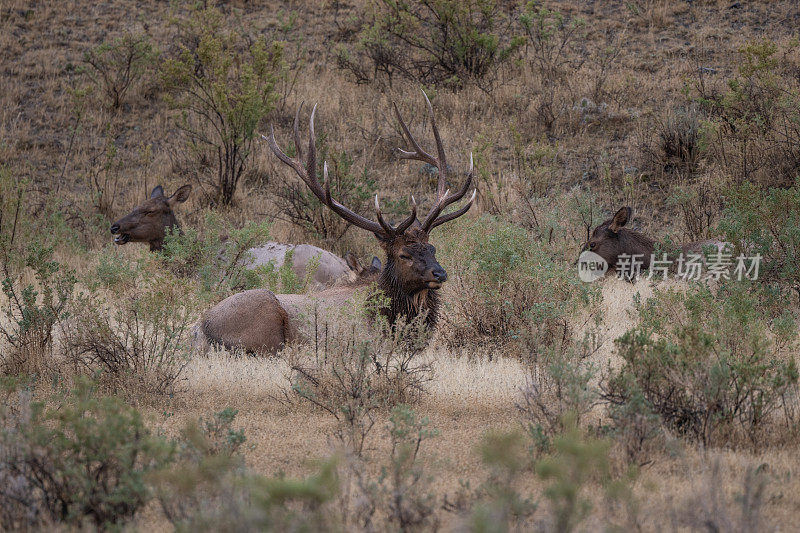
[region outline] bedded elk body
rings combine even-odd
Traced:
[[[601,256],[612,269],[617,267],[619,256],[636,257],[637,261],[641,261],[642,269],[649,269],[651,257],[656,251],[657,241],[639,232],[625,227],[632,216],[632,208],[626,206],[618,210],[613,217],[605,221],[596,227],[583,247],[582,251],[589,250]],[[697,253],[698,255],[710,247],[723,252],[727,243],[714,239],[692,242],[681,246],[681,252],[685,255]]]
[[[354,280],[361,275],[370,275],[370,272],[357,265],[358,270],[354,270],[347,258],[342,258],[326,250],[307,244],[288,244],[269,242],[263,246],[250,249],[244,265],[247,269],[255,269],[271,262],[277,269],[282,266],[288,252],[292,251],[292,269],[299,280],[304,280],[310,265],[315,264],[311,283],[313,288],[318,289],[329,287],[340,281]],[[149,199],[132,210],[129,214],[115,222],[110,228],[115,244],[122,245],[132,242],[148,243],[152,251],[161,250],[168,228],[180,228],[174,209],[178,203],[185,202],[190,195],[191,185],[183,185],[170,197],[165,196],[163,188],[159,185],[153,189]]]
[[[307,156],[304,164],[299,131],[300,108],[295,116],[294,137],[298,158],[290,158],[279,148],[273,132],[266,140],[274,154],[284,163],[292,168],[317,198],[329,209],[353,225],[370,232],[375,236],[386,255],[385,265],[377,278],[377,286],[389,299],[389,305],[381,311],[392,325],[400,318],[410,321],[422,315],[428,328],[435,327],[439,314],[438,292],[448,275],[435,258],[436,249],[427,241],[431,230],[466,213],[474,202],[475,192],[464,206],[448,214],[441,214],[446,207],[462,199],[468,190],[472,180],[472,157],[469,173],[463,185],[452,196],[447,186],[447,162],[430,101],[425,96],[437,150],[436,158],[423,150],[410,133],[396,106],[394,110],[410,150],[399,150],[399,158],[426,162],[437,168],[439,173],[436,200],[424,220],[417,220],[417,203],[412,195],[410,215],[394,227],[383,218],[377,194],[375,198],[376,220],[369,219],[352,211],[331,197],[328,179],[327,164],[323,163],[323,184],[318,181],[314,127],[315,106],[311,113]],[[363,282],[308,295],[275,295],[265,292],[255,296],[233,296],[207,312],[201,320],[201,330],[209,341],[250,352],[272,354],[278,351],[282,345],[276,346],[275,337],[260,339],[250,331],[283,331],[283,344],[293,341],[308,309],[314,307],[326,313],[337,313]],[[236,301],[239,307],[237,313],[248,317],[253,329],[245,333],[229,321],[219,306]],[[283,326],[284,311],[288,317],[288,324]],[[271,313],[262,312],[267,306],[272,306]]]

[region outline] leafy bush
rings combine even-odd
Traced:
[[[37,373],[50,369],[54,328],[56,324],[65,318],[76,280],[73,271],[54,260],[54,245],[46,241],[46,237],[36,232],[26,212],[26,183],[13,180],[11,173],[0,167],[0,269],[0,280],[5,300],[0,309],[5,320],[0,323],[2,338],[11,348],[2,362],[4,373]],[[26,272],[32,272],[36,282],[24,282]]]
[[[511,19],[494,0],[416,0],[410,1],[372,0],[362,32],[356,50],[340,49],[338,53],[339,66],[352,72],[360,82],[374,81],[379,74],[388,77],[389,84],[396,75],[427,85],[442,84],[458,89],[470,81],[491,82],[500,68],[522,44],[522,39],[511,34]],[[368,61],[372,70],[365,67]]]
[[[658,291],[640,310],[641,324],[617,340],[620,354],[626,363],[618,370],[608,370],[605,398],[615,405],[624,406],[644,399],[668,428],[690,439],[712,446],[734,443],[744,439],[754,446],[764,444],[767,430],[775,428],[770,422],[792,415],[785,407],[796,394],[798,370],[790,351],[795,345],[796,329],[794,317],[779,304],[767,306],[768,295],[750,291],[743,284],[729,283],[720,286],[716,291],[704,286],[691,287],[685,295],[675,290]]]
[[[732,243],[736,249],[749,256],[760,255],[762,258],[758,273],[759,279],[768,282],[779,282],[787,285],[800,293],[800,227],[800,183],[786,189],[776,188],[761,190],[753,183],[745,183],[740,186],[730,188],[727,197],[727,205],[719,226],[727,241]]]
[[[65,325],[63,346],[67,360],[78,373],[99,374],[98,380],[116,390],[132,394],[171,394],[189,358],[188,332],[199,306],[188,282],[145,267],[130,267],[139,270],[129,276],[136,281],[130,289],[122,295],[106,290],[97,289],[81,296],[74,304],[74,318]]]
[[[793,183],[800,170],[800,86],[793,71],[800,62],[800,49],[796,38],[780,48],[774,41],[762,40],[750,42],[739,49],[740,63],[737,76],[728,80],[726,90],[719,90],[701,83],[697,84],[698,100],[710,114],[710,120],[705,123],[702,132],[703,141],[708,147],[712,160],[738,183],[750,181],[764,185],[784,186]]]
[[[566,318],[582,304],[589,304],[595,297],[596,288],[581,282],[565,262],[554,257],[549,244],[531,238],[525,230],[497,218],[485,217],[455,222],[442,247],[441,262],[456,272],[446,287],[450,295],[444,299],[448,308],[441,317],[444,340],[451,344],[473,341],[504,345],[516,344],[535,357],[565,339],[570,339]]]
[[[305,479],[287,479],[281,475],[269,478],[250,472],[238,450],[244,440],[244,432],[231,428],[237,412],[227,409],[213,415],[212,421],[188,424],[178,442],[180,450],[176,464],[153,475],[150,480],[156,484],[159,500],[167,518],[180,531],[315,531],[331,529],[331,518],[334,513],[325,508],[325,504],[334,498],[339,488],[335,461],[321,462],[316,472]]]
[[[426,417],[421,418],[406,405],[397,405],[391,411],[388,430],[391,447],[388,464],[381,468],[380,476],[375,480],[362,471],[358,473],[358,499],[362,501],[358,506],[357,521],[360,528],[367,530],[375,528],[373,521],[376,511],[381,510],[387,513],[388,524],[400,531],[436,529],[438,525],[436,514],[437,505],[436,496],[429,490],[432,477],[425,472],[424,466],[418,457],[422,443],[437,436],[438,430],[429,428],[430,422]]]
[[[217,213],[209,211],[205,215],[203,228],[185,228],[182,232],[170,231],[166,235],[163,249],[159,255],[160,262],[176,276],[195,279],[199,284],[198,292],[204,297],[214,300],[220,299],[233,292],[254,288],[261,285],[263,275],[275,269],[268,269],[262,272],[246,268],[246,262],[249,257],[248,250],[264,244],[269,240],[270,224],[266,222],[249,222],[239,229],[234,227]]]
[[[561,347],[553,347],[544,353],[540,360],[534,362],[530,369],[526,385],[522,390],[522,399],[516,404],[527,424],[527,429],[535,448],[540,451],[550,451],[552,443],[550,439],[564,431],[563,421],[569,414],[577,424],[598,404],[598,392],[592,384],[596,375],[596,368],[586,361],[593,352],[590,342],[587,338],[577,346]]]
[[[536,466],[536,472],[540,478],[551,483],[544,489],[544,495],[550,504],[552,527],[554,531],[567,532],[574,531],[587,516],[591,508],[591,502],[580,494],[590,481],[597,480],[608,488],[612,488],[609,468],[608,453],[610,442],[588,438],[569,420],[564,423],[569,429],[554,440],[554,454],[539,461]]]
[[[31,402],[28,394],[20,392],[18,408],[12,410],[7,403],[0,410],[3,426],[0,436],[0,510],[0,526],[9,530],[38,528],[56,523],[62,523],[77,528],[89,523],[101,529],[126,522],[148,502],[150,494],[145,482],[146,474],[166,464],[171,459],[172,447],[162,438],[152,435],[145,425],[141,414],[117,398],[96,396],[89,383],[81,382],[72,392],[59,395],[50,402],[41,401]]]
[[[155,474],[152,478],[156,485],[157,496],[166,517],[176,527],[187,527],[199,516],[208,515],[214,507],[221,505],[235,489],[236,482],[241,480],[246,472],[243,456],[238,452],[246,439],[243,430],[232,429],[238,411],[228,408],[213,415],[211,420],[188,423],[177,442],[177,452],[176,463],[169,468]]]
[[[86,52],[84,56],[84,61],[89,67],[86,71],[94,83],[103,90],[111,108],[118,109],[121,105],[129,88],[139,80],[149,67],[153,64],[157,54],[146,34],[138,34],[128,33],[110,42],[105,43]]]
[[[228,31],[224,26],[222,13],[214,7],[194,10],[188,19],[177,21],[176,50],[162,65],[161,78],[170,95],[167,101],[180,112],[177,125],[185,135],[189,150],[215,164],[216,174],[214,200],[226,205],[232,202],[240,178],[246,170],[257,128],[262,120],[274,107],[279,97],[275,82],[286,74],[283,61],[283,44],[279,42],[268,43],[264,37],[252,37],[242,33]]]
[[[488,478],[476,491],[477,504],[473,506],[469,522],[471,531],[477,532],[526,530],[532,527],[527,521],[535,512],[538,506],[536,502],[529,497],[521,494],[517,486],[520,477],[531,470],[532,463],[525,447],[525,440],[519,432],[510,433],[489,433],[483,436],[479,446],[479,451],[483,463],[489,470]],[[468,507],[463,503],[464,511]]]

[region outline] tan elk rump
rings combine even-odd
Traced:
[[[328,179],[327,163],[323,163],[323,183],[318,181],[314,126],[316,105],[311,113],[305,164],[299,131],[300,107],[295,117],[293,135],[298,158],[291,158],[279,148],[273,132],[265,138],[274,154],[284,163],[292,168],[321,203],[348,222],[374,235],[386,254],[385,264],[377,279],[377,286],[389,300],[389,305],[380,311],[392,325],[400,318],[410,321],[420,317],[429,328],[435,327],[439,312],[438,290],[447,279],[447,274],[435,258],[435,249],[428,241],[428,235],[434,228],[465,214],[474,202],[475,192],[464,206],[448,214],[442,214],[446,208],[464,197],[472,182],[472,157],[467,179],[454,195],[447,189],[448,167],[442,142],[430,102],[425,96],[437,150],[435,157],[422,149],[411,134],[395,105],[394,110],[409,149],[399,151],[399,158],[422,161],[438,169],[438,180],[436,200],[423,220],[417,220],[417,202],[411,197],[411,214],[395,226],[384,220],[376,194],[375,200],[375,220],[368,219],[344,206],[331,197]],[[336,313],[358,288],[364,286],[368,280],[363,279],[352,284],[309,295],[274,295],[266,291],[240,293],[232,296],[208,311],[201,320],[200,329],[207,341],[253,353],[273,354],[295,339],[308,311],[313,308],[322,309],[324,313]],[[248,316],[250,328],[232,321]]]

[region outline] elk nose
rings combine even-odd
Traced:
[[[119,232],[120,228],[119,224],[115,223],[110,228],[110,232],[113,234],[115,234]]]
[[[445,282],[447,279],[447,274],[446,272],[443,268],[439,267],[435,269],[434,269],[432,273],[435,279],[439,282]]]

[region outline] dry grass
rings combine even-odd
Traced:
[[[491,203],[484,188],[477,212],[498,208],[511,220],[530,223],[520,203],[520,166],[513,147],[520,142],[527,157],[539,143],[546,143],[554,153],[545,163],[543,189],[553,198],[587,190],[602,209],[613,210],[623,203],[633,206],[639,228],[659,236],[685,233],[677,208],[668,206],[669,184],[644,175],[639,139],[686,101],[683,91],[701,67],[711,69],[707,82],[720,87],[737,71],[737,49],[752,39],[767,38],[786,43],[795,34],[800,11],[795,0],[732,2],[722,0],[602,2],[561,0],[545,2],[565,13],[587,19],[586,60],[555,97],[566,106],[550,132],[536,121],[542,83],[524,62],[507,71],[502,83],[488,93],[470,85],[458,93],[431,92],[451,167],[465,169],[470,150],[486,154],[479,172],[514,185]],[[147,31],[161,51],[169,51],[172,33],[166,22],[171,15],[186,13],[187,4],[114,0],[106,3],[0,0],[0,164],[9,166],[17,177],[30,179],[36,212],[48,197],[58,198],[78,246],[58,250],[56,258],[85,274],[93,261],[90,251],[109,245],[108,224],[142,200],[157,183],[171,191],[205,170],[187,165],[174,123],[152,74],[128,94],[128,103],[115,113],[101,107],[101,95],[75,96],[89,85],[79,69],[83,52],[128,31]],[[340,36],[335,24],[365,9],[367,1],[262,0],[226,4],[224,8],[232,25],[234,9],[258,31],[275,32],[288,12],[300,14],[292,34],[309,58],[290,94],[261,126],[274,122],[280,143],[288,142],[293,111],[300,102],[318,103],[316,131],[325,134],[331,147],[353,156],[355,175],[366,171],[384,198],[399,199],[413,193],[426,209],[434,188],[416,165],[397,162],[391,151],[402,144],[390,107],[396,101],[416,137],[429,146],[431,137],[419,88],[401,80],[389,88],[354,84],[347,74],[334,68],[333,44]],[[235,425],[245,430],[247,464],[259,473],[301,475],[310,472],[310,460],[338,452],[330,436],[336,421],[305,403],[283,401],[289,369],[284,359],[240,357],[217,351],[189,362],[179,395],[141,402],[153,426],[172,436],[188,421],[229,407],[239,410]],[[794,530],[800,501],[800,454],[796,445],[759,451],[697,450],[675,440],[642,469],[633,489],[639,509],[635,520],[624,527],[648,531],[705,529],[712,515],[721,524],[735,523],[747,468],[760,468],[767,482],[762,519],[777,530]],[[428,445],[424,459],[439,498],[454,496],[461,480],[480,485],[487,475],[475,448],[485,432],[522,429],[516,406],[529,369],[514,359],[494,358],[467,348],[451,353],[434,342],[420,357],[433,366],[433,378],[415,409],[442,433]],[[600,367],[619,364],[612,341],[636,323],[634,295],[645,299],[654,292],[647,280],[632,284],[609,277],[603,281],[597,333],[603,343],[589,361]],[[235,224],[275,215],[269,192],[289,174],[261,142],[232,207],[223,214]],[[112,177],[118,190],[107,213],[96,212],[88,178],[100,170],[109,138],[115,147],[119,172]],[[594,485],[589,492],[595,507],[584,528],[591,531],[619,518],[623,511],[608,504]],[[377,249],[373,237],[351,229],[332,251],[373,255]],[[365,452],[371,457],[386,457],[388,412],[381,411]],[[177,214],[183,224],[201,225],[203,203],[192,197]],[[276,240],[309,242],[311,237],[295,227],[277,221],[272,235]],[[170,530],[154,505],[134,525],[138,529]],[[543,486],[531,473],[524,474],[520,489],[539,498]],[[572,321],[578,337],[594,327],[591,316],[579,313]],[[462,517],[443,512],[443,530],[456,530]],[[596,113],[576,112],[583,97],[601,105]],[[134,262],[145,250],[126,246],[123,258]],[[607,424],[604,411],[597,409],[591,423]],[[706,178],[718,179],[721,169],[709,169]],[[618,49],[606,62],[600,51]]]

